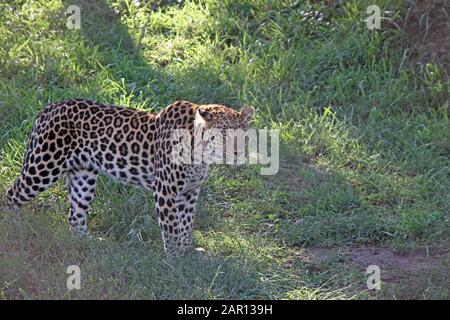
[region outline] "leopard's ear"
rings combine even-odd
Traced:
[[[195,120],[194,122],[195,126],[203,126],[201,127],[207,126],[207,123],[212,120],[212,116],[210,112],[210,111],[200,108],[195,112]]]
[[[199,115],[206,121],[210,121],[212,120],[212,116],[211,112],[205,109],[199,108],[198,111]]]
[[[243,122],[250,122],[255,112],[255,108],[252,106],[246,106],[242,108],[240,112],[242,119]]]

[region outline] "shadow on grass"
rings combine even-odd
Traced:
[[[81,29],[73,32],[81,32],[86,47],[99,49],[101,68],[107,70],[117,83],[124,82],[126,91],[141,91],[142,99],[148,99],[152,108],[158,110],[179,99],[190,100],[196,103],[224,103],[229,101],[228,96],[230,91],[221,79],[219,74],[204,66],[196,65],[182,73],[167,70],[167,60],[158,61],[159,64],[150,64],[143,58],[141,50],[143,46],[140,42],[146,33],[146,25],[140,26],[138,39],[133,38],[128,29],[121,21],[121,14],[127,11],[123,8],[112,9],[105,1],[98,0],[94,1],[65,1],[65,7],[74,4],[79,6],[81,10]],[[184,4],[173,1],[158,1],[150,8],[147,2],[148,11],[146,11],[149,15],[161,5],[167,9],[173,6],[180,7]],[[100,94],[103,89],[99,88],[99,92],[92,92],[93,97]],[[116,67],[125,64],[125,69]],[[221,101],[216,101],[219,95]]]

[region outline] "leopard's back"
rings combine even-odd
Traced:
[[[52,162],[62,170],[69,168],[90,168],[95,169],[123,182],[137,184],[149,188],[152,181],[153,149],[153,143],[155,132],[155,114],[129,108],[107,105],[85,99],[71,99],[47,106],[39,115],[32,133],[32,139],[37,140],[36,147],[29,150],[34,156],[47,152],[46,165]]]

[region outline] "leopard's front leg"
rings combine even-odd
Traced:
[[[169,255],[182,255],[191,247],[193,240],[192,232],[194,224],[196,212],[196,206],[202,184],[205,176],[201,175],[191,179],[188,178],[174,188],[169,187],[162,179],[156,179],[153,188],[154,192],[155,204],[158,216],[158,223],[161,228],[165,252]],[[185,176],[190,177],[189,172]]]
[[[183,253],[191,247],[193,240],[192,231],[196,215],[196,208],[201,188],[206,179],[208,171],[208,166],[203,164],[204,165],[195,165],[182,167],[182,174],[179,176],[184,177],[178,184],[181,185],[178,191],[176,201],[177,215],[180,228],[180,234],[179,247],[181,252]]]
[[[184,253],[192,246],[193,240],[192,231],[194,224],[196,213],[196,205],[200,190],[200,186],[193,189],[184,190],[178,195],[176,203],[177,205],[177,209],[178,219],[180,227],[180,236],[181,234],[179,245],[180,251]]]
[[[169,255],[183,255],[192,246],[193,240],[192,232],[195,218],[195,201],[198,195],[183,194],[179,199],[174,201],[173,198],[166,199],[160,196],[155,196],[157,215],[158,213],[158,223],[162,231],[162,236],[165,252]],[[188,199],[195,200],[192,202],[188,200]],[[162,204],[164,200],[165,204],[163,206]]]
[[[178,214],[177,205],[177,194],[171,190],[166,181],[159,178],[156,178],[154,182],[154,188],[153,186],[155,205],[158,217],[158,223],[161,229],[164,246],[164,251],[170,256],[179,255],[185,252],[181,250],[182,246],[182,236],[181,227]]]

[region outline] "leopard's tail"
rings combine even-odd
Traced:
[[[7,191],[5,195],[5,203],[7,208],[12,209],[17,209],[26,202],[34,198],[34,193],[31,185],[27,187],[26,183],[31,181],[27,180],[25,174],[25,168],[27,168],[30,161],[30,156],[33,143],[32,131],[33,131],[36,124],[34,124],[32,129],[28,135],[28,141],[20,175],[16,178],[12,186]]]
[[[39,191],[33,185],[32,186],[22,172],[15,180],[13,184],[10,188],[6,193],[5,198],[5,202],[6,206],[10,209],[16,209],[20,207],[27,202],[33,200]]]

